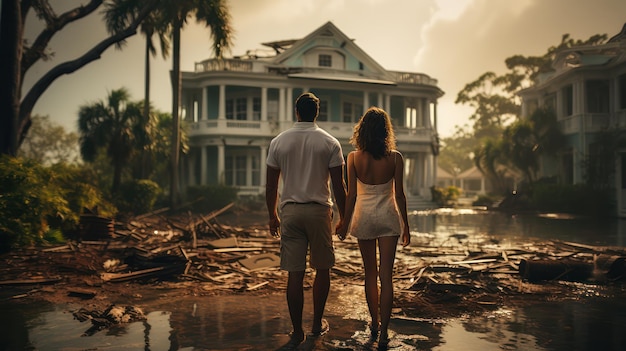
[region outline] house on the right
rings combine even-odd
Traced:
[[[543,160],[539,174],[544,177],[553,177],[566,184],[577,184],[586,182],[590,163],[599,155],[615,157],[610,163],[615,168],[608,171],[611,175],[611,182],[616,192],[617,216],[626,217],[626,147],[616,147],[609,151],[597,152],[602,148],[606,149],[608,135],[615,135],[618,130],[626,131],[626,23],[621,31],[602,45],[578,46],[557,52],[552,63],[553,71],[542,75],[532,87],[522,90],[519,94],[522,100],[522,116],[528,116],[539,107],[548,107],[553,109],[556,114],[560,129],[565,137],[567,146],[557,159]]]

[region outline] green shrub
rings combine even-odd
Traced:
[[[97,184],[97,176],[92,169],[80,165],[64,164],[55,164],[51,168],[55,175],[55,180],[63,190],[70,211],[69,215],[56,224],[65,233],[77,231],[79,226],[80,215],[87,209],[91,210],[96,209],[99,215],[106,217],[114,217],[117,211],[114,205],[105,199],[103,193],[93,184]]]
[[[462,191],[461,189],[455,186],[449,186],[445,188],[437,187],[433,186],[431,189],[432,201],[438,205],[442,207],[451,207],[455,206]]]
[[[115,208],[103,199],[101,193],[89,183],[92,179],[88,170],[78,165],[57,164],[50,167],[44,167],[36,161],[10,157],[5,155],[0,158],[0,229],[0,251],[6,251],[12,248],[42,243],[59,243],[78,229],[79,225],[80,215],[84,208],[92,208],[97,207],[102,215],[114,214]]]
[[[482,206],[491,207],[494,203],[496,200],[493,196],[485,195],[479,195],[477,199],[471,203],[474,206]]]
[[[116,205],[120,211],[137,215],[149,212],[153,209],[157,199],[161,192],[159,185],[153,181],[145,179],[139,179],[121,183],[118,195],[116,197]]]
[[[221,185],[208,185],[206,186],[191,186],[187,188],[187,196],[190,201],[193,201],[193,209],[200,212],[209,212],[223,207],[237,200],[237,188]]]
[[[3,154],[0,158],[0,215],[0,251],[6,251],[13,247],[30,245],[35,243],[42,242],[44,235],[49,229],[49,219],[71,217],[71,211],[64,197],[64,193],[55,180],[55,174],[49,169],[41,166],[34,161],[11,157]]]

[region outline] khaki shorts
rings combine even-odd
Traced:
[[[310,266],[315,269],[330,269],[335,263],[334,249],[332,239],[332,208],[316,203],[287,203],[282,208],[280,216],[281,224],[281,269],[290,272],[305,271],[307,252],[310,247]]]

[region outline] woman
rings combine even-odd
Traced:
[[[357,238],[365,270],[365,293],[371,318],[371,331],[372,341],[376,339],[380,327],[379,346],[388,344],[388,330],[393,300],[392,274],[398,237],[402,236],[402,246],[409,246],[410,238],[406,205],[406,198],[403,187],[404,160],[402,156],[395,148],[395,137],[389,116],[382,108],[370,107],[354,128],[354,132],[350,141],[356,150],[350,153],[347,160],[348,188],[344,220],[337,226],[337,235],[344,241],[349,228],[351,235]],[[380,265],[377,264],[376,256],[377,245],[380,253]],[[380,306],[379,305],[378,276],[380,276]],[[380,307],[380,326],[378,317]]]

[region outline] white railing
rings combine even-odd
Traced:
[[[419,73],[406,72],[392,71],[387,72],[392,76],[394,81],[398,83],[403,83],[416,84],[437,86],[438,81],[436,79],[432,78],[425,74]]]
[[[249,61],[245,61],[238,59],[209,59],[195,64],[195,72],[222,71],[250,72],[254,71],[253,70],[253,62]]]
[[[227,135],[238,135],[271,136],[276,134],[273,127],[274,123],[270,121],[250,121],[218,119],[219,120],[203,120],[190,124],[189,136],[210,135],[214,134]]]
[[[219,119],[217,120],[203,120],[190,124],[189,136],[210,135],[236,135],[275,136],[280,132],[293,126],[293,121],[282,121],[279,123],[273,120],[267,121],[252,121]],[[416,128],[396,127],[395,132],[397,140],[402,142],[421,143],[431,143],[434,132],[431,128]],[[349,140],[353,133],[353,123],[333,122],[319,121],[318,125],[325,130],[340,140]]]

